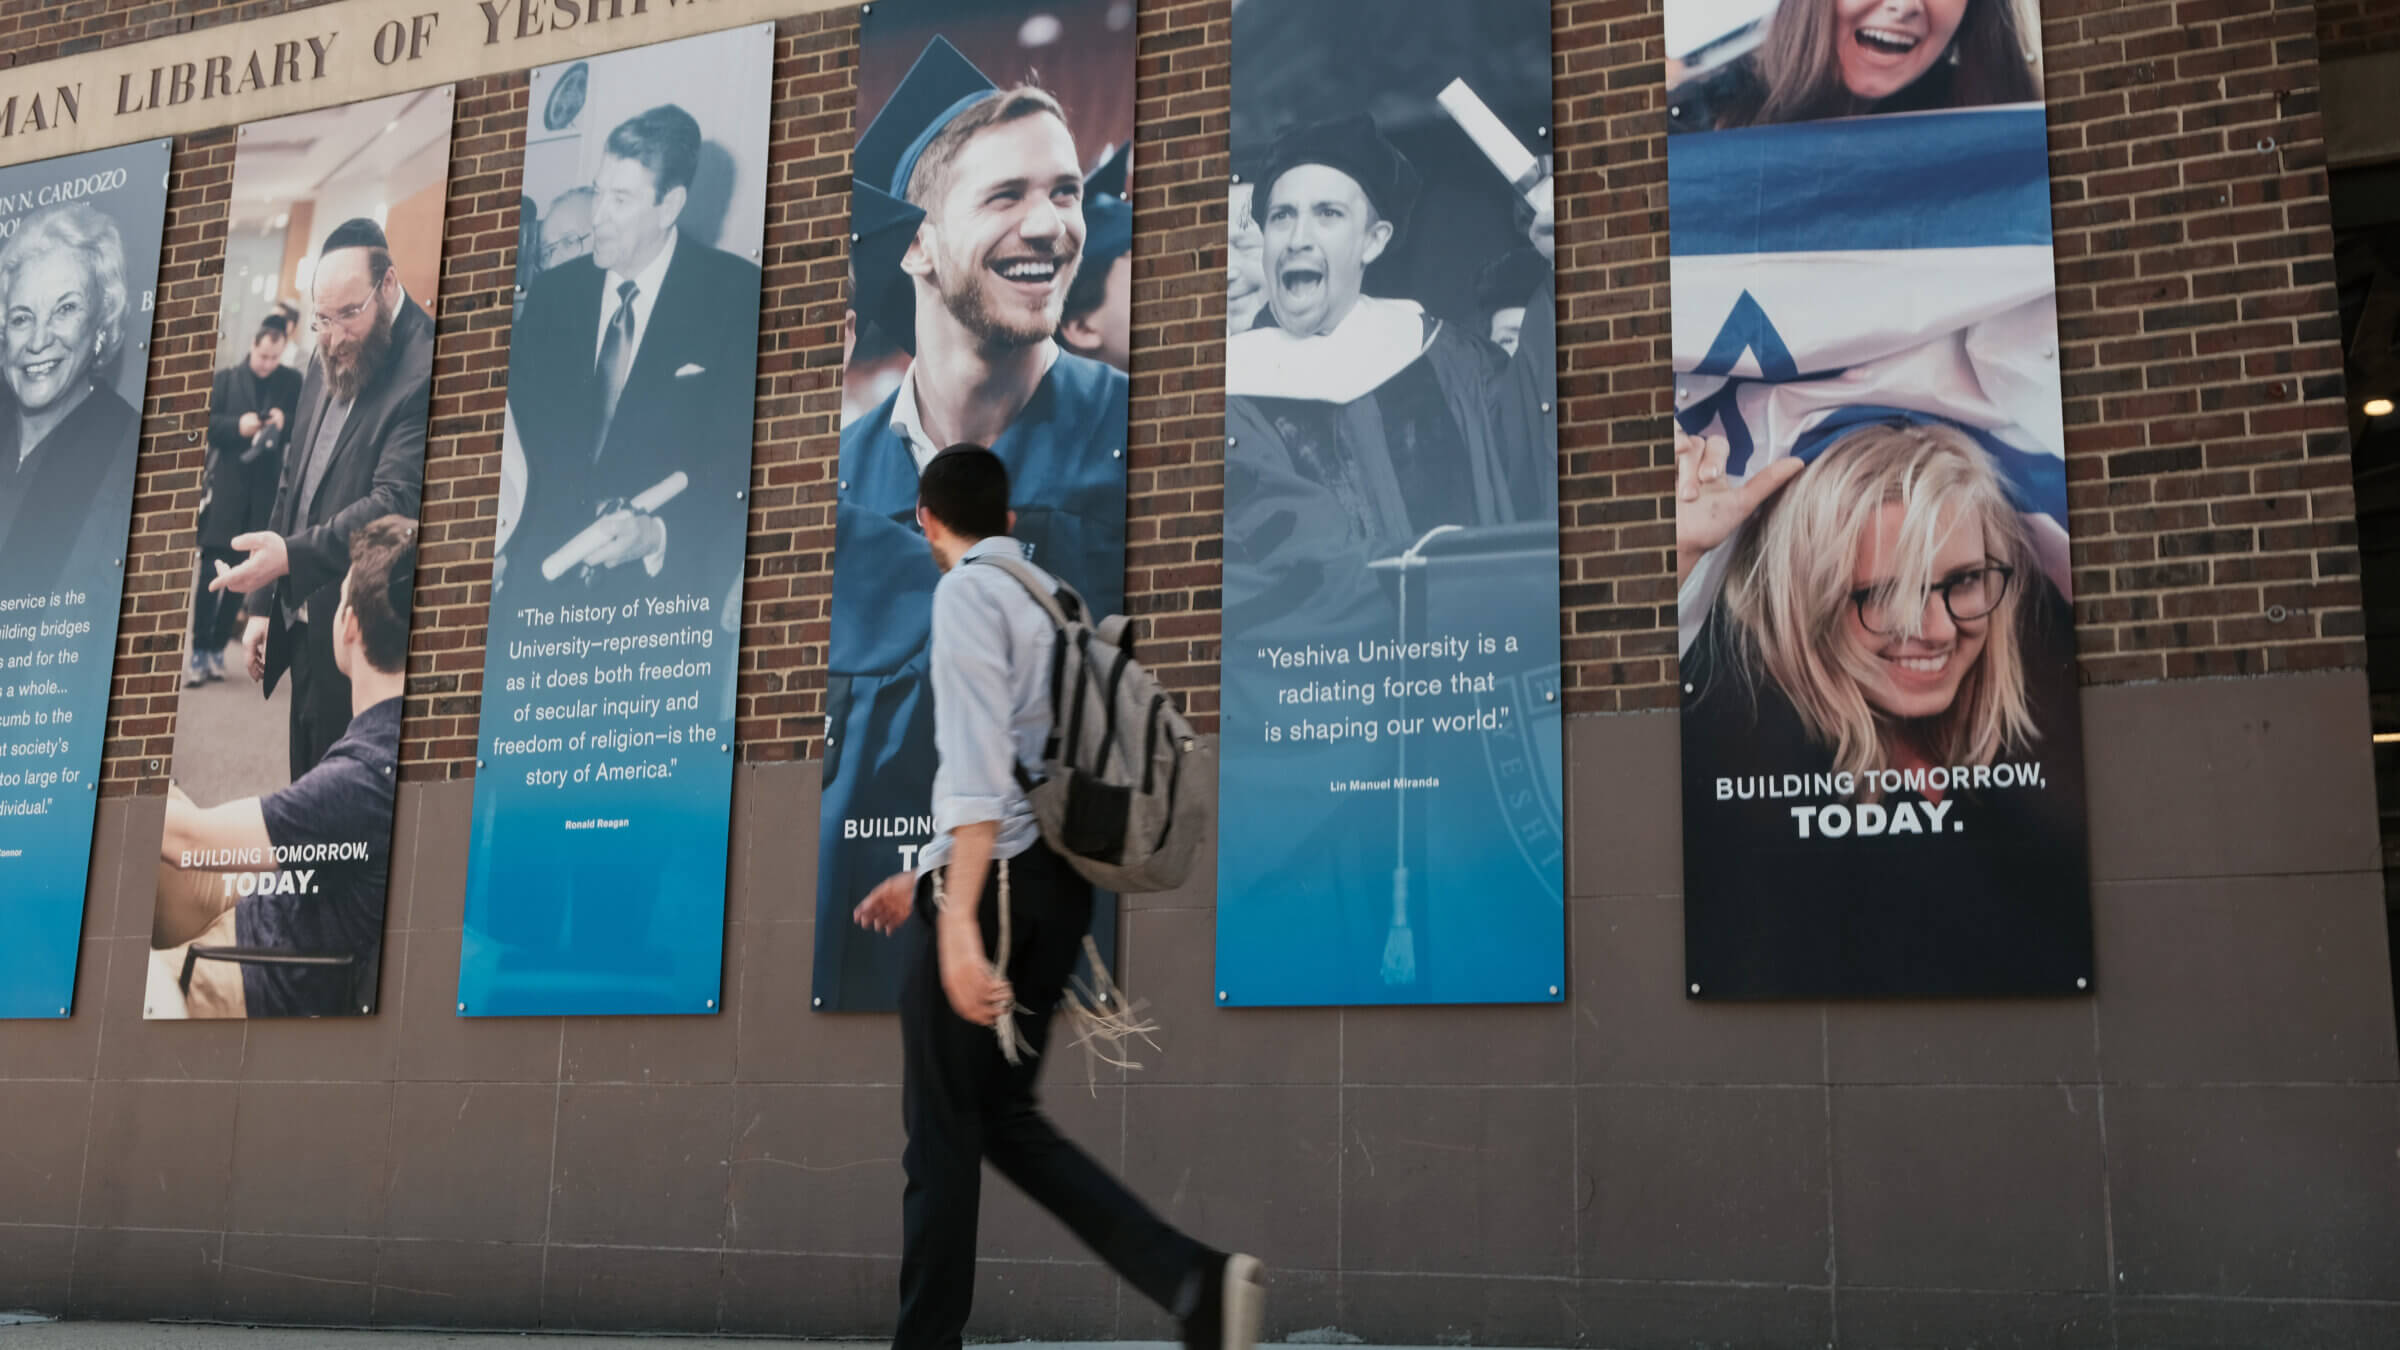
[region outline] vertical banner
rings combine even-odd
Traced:
[[[1233,183],[1227,355],[1224,614],[1217,985],[1225,1005],[1543,1002],[1563,996],[1564,947],[1554,298],[1549,167],[1551,6],[1544,0],[1251,0],[1236,12],[1232,35]]]
[[[2075,993],[2092,979],[2087,856],[2044,112],[2039,103],[2038,18],[2029,0],[1863,11],[1817,4],[1668,0],[1669,156],[1687,989],[1700,998]]]
[[[845,359],[812,1003],[822,1010],[887,1010],[897,1005],[897,944],[852,926],[850,911],[882,879],[907,870],[931,836],[931,784],[936,761],[927,663],[932,591],[939,575],[914,518],[919,470],[938,450],[962,441],[988,445],[1009,467],[1018,538],[1030,559],[1074,586],[1098,614],[1123,609],[1131,218],[1127,186],[1134,115],[1135,6],[1126,0],[904,0],[862,13],[852,219],[851,307],[845,319]],[[1094,937],[1113,951],[1115,907],[1105,896],[1095,908]]]
[[[157,1019],[365,1015],[376,1009],[422,485],[453,100],[446,87],[244,125],[235,147],[174,759],[160,853],[144,1015]]]
[[[0,1018],[64,1018],[71,1012],[120,604],[171,146],[156,141],[0,169]]]
[[[520,250],[505,427],[499,532],[487,636],[459,990],[464,1015],[714,1013],[720,1002],[739,620],[753,439],[773,26],[755,25],[533,70],[521,210],[538,215],[538,250]]]

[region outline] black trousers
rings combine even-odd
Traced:
[[[289,629],[292,646],[290,670],[289,755],[290,777],[296,781],[323,758],[324,754],[346,732],[351,715],[351,683],[336,665],[331,647],[329,614],[322,623],[312,609],[309,620]]]
[[[1036,1054],[1011,1067],[1000,1052],[993,1029],[968,1023],[951,1009],[941,983],[929,877],[919,882],[915,916],[902,928],[904,982],[900,1009],[904,1051],[905,1195],[900,1319],[893,1350],[952,1350],[960,1345],[972,1303],[983,1160],[1058,1218],[1123,1278],[1170,1312],[1193,1291],[1210,1250],[1165,1223],[1085,1153],[1061,1136],[1039,1109],[1034,1084],[1052,1019],[1080,954],[1094,904],[1090,884],[1039,842],[1010,861],[1012,947],[1006,973],[1025,1012],[1017,1022]],[[997,950],[998,866],[995,862],[978,909],[987,954]]]
[[[210,592],[208,587],[215,574],[215,563],[221,561],[229,566],[238,566],[247,556],[235,550],[203,546],[199,551],[199,564],[194,593],[191,650],[188,656],[219,653],[231,641],[242,624],[243,595],[235,591]]]

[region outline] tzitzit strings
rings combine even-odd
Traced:
[[[1142,1004],[1129,1002],[1115,982],[1088,932],[1081,941],[1092,976],[1090,983],[1071,981],[1062,998],[1062,1009],[1074,1033],[1075,1043],[1086,1051],[1087,1085],[1096,1096],[1096,1069],[1102,1063],[1121,1070],[1138,1070],[1144,1065],[1131,1058],[1127,1043],[1137,1038],[1156,1050],[1160,1048],[1153,1035],[1160,1028],[1156,1022],[1141,1016]],[[998,946],[992,965],[994,974],[1004,979],[1013,943],[1009,860],[998,862]],[[1034,1052],[1016,1023],[1015,1016],[1032,1010],[1013,1000],[1007,1015],[998,1018],[993,1026],[1002,1054],[1012,1067]],[[946,866],[933,873],[933,897],[937,913],[947,912]]]

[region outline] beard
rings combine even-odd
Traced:
[[[1030,314],[1012,307],[1008,313],[999,312],[985,286],[985,279],[993,274],[985,267],[972,262],[938,269],[934,278],[944,309],[975,338],[979,348],[988,351],[1003,351],[1027,347],[1051,340],[1059,325],[1078,255],[1056,256],[1061,270],[1049,306],[1041,314]]]
[[[345,402],[354,402],[366,382],[386,365],[392,349],[390,308],[379,301],[368,333],[339,352],[329,353],[326,362],[328,377],[338,398]]]

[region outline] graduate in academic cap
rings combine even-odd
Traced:
[[[842,432],[827,700],[815,994],[825,1008],[890,1008],[901,978],[890,944],[835,938],[855,905],[890,874],[911,869],[936,762],[927,658],[933,589],[940,575],[916,521],[920,469],[942,448],[963,442],[988,446],[1007,466],[1018,538],[1034,563],[1069,582],[1099,614],[1122,610],[1128,377],[1108,364],[1064,350],[1054,341],[1089,244],[1083,167],[1059,104],[1039,88],[998,89],[944,39],[934,38],[857,144],[853,193],[853,305],[859,318],[914,355],[895,392]]]
[[[1264,662],[1267,647],[1345,649],[1361,641],[1430,635],[1401,625],[1400,587],[1416,593],[1420,627],[1435,578],[1463,565],[1459,558],[1409,569],[1377,568],[1441,532],[1555,519],[1557,478],[1543,371],[1551,359],[1543,329],[1516,379],[1510,356],[1480,329],[1443,321],[1412,301],[1366,295],[1366,270],[1406,228],[1420,191],[1419,175],[1364,112],[1292,127],[1267,152],[1250,207],[1260,229],[1267,319],[1228,337],[1223,736],[1247,747],[1221,767],[1226,835],[1245,841],[1219,882],[1237,900],[1220,912],[1220,941],[1256,942],[1338,1003],[1448,996],[1446,980],[1476,967],[1478,949],[1532,950],[1558,912],[1423,888],[1434,822],[1424,794],[1326,791],[1327,782],[1415,778],[1440,785],[1459,802],[1487,770],[1481,741],[1463,737],[1412,745],[1389,722],[1423,709],[1342,695],[1323,717],[1345,724],[1342,738],[1266,734],[1295,723],[1294,709],[1277,701],[1293,683]],[[1539,278],[1510,299],[1520,318],[1549,294]],[[1273,918],[1252,929],[1250,899],[1273,896]],[[1554,562],[1542,557],[1524,580],[1554,582]],[[1283,888],[1287,876],[1308,876],[1305,888]]]
[[[1445,323],[1412,301],[1368,296],[1362,290],[1366,270],[1407,225],[1421,186],[1416,170],[1362,113],[1295,127],[1269,153],[1251,209],[1262,229],[1265,293],[1273,321],[1231,336],[1227,348],[1228,505],[1225,593],[1230,628],[1253,635],[1324,639],[1354,630],[1387,632],[1391,621],[1367,562],[1402,552],[1437,525],[1499,525],[1519,518],[1496,441],[1492,406],[1505,356],[1482,335]]]
[[[1120,371],[1129,371],[1131,328],[1131,256],[1133,214],[1126,187],[1131,146],[1121,148],[1087,178],[1085,203],[1086,239],[1083,259],[1068,294],[1057,340],[1070,351],[1107,363]]]

